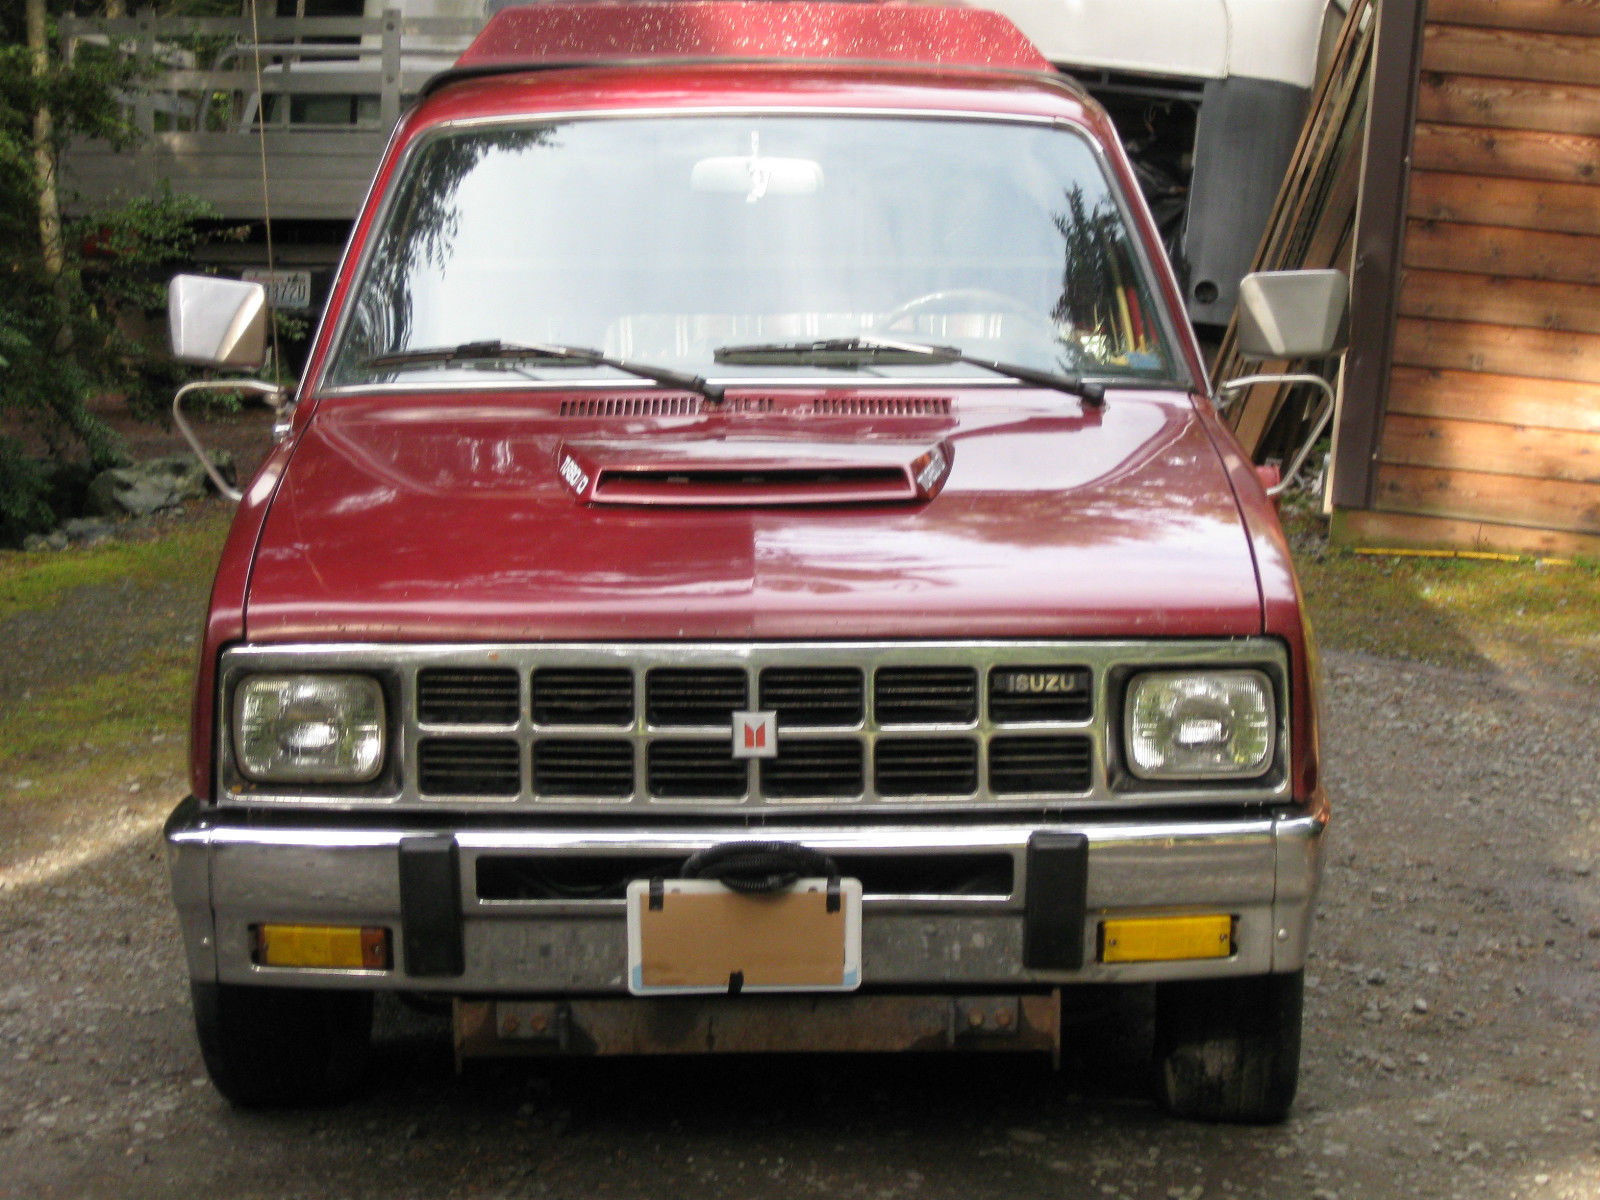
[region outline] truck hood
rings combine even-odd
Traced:
[[[246,601],[246,636],[253,641],[412,641],[1244,636],[1261,632],[1262,608],[1253,556],[1220,456],[1186,394],[1113,390],[1101,410],[1054,393],[984,387],[946,396],[871,402],[814,395],[739,401],[708,415],[693,401],[634,395],[564,402],[548,393],[342,395],[324,400],[300,433],[257,544]],[[598,461],[618,470],[648,465],[655,488],[643,502],[597,502],[589,476]],[[735,491],[708,500],[672,487],[705,466],[750,468]],[[893,494],[852,493],[846,466],[867,462],[883,477],[906,465],[910,484]]]

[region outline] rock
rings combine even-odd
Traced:
[[[58,551],[67,549],[69,542],[66,534],[59,529],[46,534],[30,534],[25,537],[23,543],[24,550],[32,552],[49,551]]]
[[[127,515],[142,516],[179,506],[186,500],[204,495],[208,482],[204,468],[192,455],[175,454],[101,472],[88,486],[87,504],[90,511],[105,516]],[[218,451],[212,455],[222,477],[232,480],[235,474],[231,456]]]
[[[99,546],[114,539],[117,527],[112,521],[102,518],[75,518],[63,522],[60,530],[70,542],[87,547]]]

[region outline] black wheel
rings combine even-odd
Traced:
[[[1293,1100],[1298,1080],[1303,998],[1303,973],[1158,984],[1155,1017],[1157,1088],[1159,1101],[1174,1115],[1204,1121],[1266,1124],[1284,1120]]]
[[[205,1065],[215,1087],[232,1103],[243,1107],[329,1104],[348,1097],[362,1081],[369,1059],[373,1005],[370,993],[193,983],[191,988],[198,1038]]]

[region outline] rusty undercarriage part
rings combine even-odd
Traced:
[[[468,1058],[569,1055],[641,1055],[691,1053],[962,1051],[1046,1052],[1060,1059],[1061,995],[1057,992],[1015,995],[891,995],[620,998],[577,1000],[455,999],[454,1038],[458,1066]]]

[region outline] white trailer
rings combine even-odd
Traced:
[[[1199,325],[1224,325],[1234,312],[1238,280],[1248,270],[1297,139],[1323,48],[1342,23],[1345,0],[983,0],[983,5],[1009,16],[1058,68],[1076,77],[1111,112],[1134,160],[1183,285],[1191,318]]]

